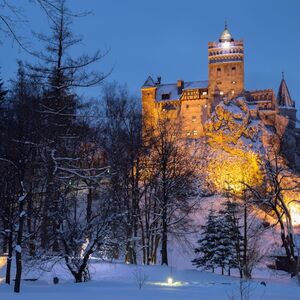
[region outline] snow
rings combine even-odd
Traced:
[[[176,83],[172,84],[162,84],[157,87],[156,94],[156,100],[159,101],[165,101],[163,100],[162,99],[162,95],[164,94],[168,94],[171,96],[166,101],[176,100],[180,100],[181,94],[178,94],[178,90],[177,85]],[[184,82],[184,89],[182,90],[194,89],[198,89],[207,88],[208,86],[208,81],[195,81],[193,82]]]
[[[20,202],[24,201],[27,195],[28,194],[23,194],[25,195],[20,196],[18,200]]]
[[[0,298],[7,300],[19,299],[20,300],[69,300],[67,299],[77,300],[81,299],[90,300],[102,299],[109,300],[148,300],[152,299],[165,300],[196,299],[215,300],[229,299],[232,295],[238,295],[239,283],[239,278],[224,276],[207,272],[202,272],[195,269],[188,269],[172,268],[164,266],[139,266],[145,273],[147,280],[140,290],[133,274],[137,267],[132,265],[128,265],[121,263],[111,263],[95,261],[91,266],[91,270],[92,282],[77,284],[72,282],[72,278],[62,266],[56,266],[51,273],[45,273],[40,276],[37,281],[22,281],[22,292],[18,296],[12,292],[12,287],[8,286],[3,283],[0,284]],[[281,275],[270,273],[263,269],[256,279],[250,282],[251,299],[293,300],[300,299],[299,295],[300,289],[295,280],[290,279],[288,275]],[[54,276],[58,276],[60,280],[59,284],[55,285],[51,282]],[[174,282],[171,286],[166,282],[170,276],[173,278]],[[29,272],[23,277],[28,278],[33,278],[33,274]],[[260,283],[263,281],[266,283],[266,287]],[[3,277],[4,269],[0,273]]]
[[[22,250],[20,245],[16,245],[15,250],[16,252],[21,253],[22,251]]]
[[[121,262],[105,262],[92,258],[90,266],[91,282],[77,284],[63,262],[57,264],[52,268],[43,265],[43,270],[52,270],[48,272],[42,271],[37,263],[28,270],[25,263],[22,279],[37,279],[37,281],[22,281],[21,292],[18,296],[13,293],[13,283],[10,287],[4,284],[5,268],[0,269],[0,299],[9,300],[96,300],[100,299],[107,300],[197,300],[228,300],[233,295],[239,300],[238,294],[240,282],[237,270],[232,270],[232,277],[219,275],[221,270],[217,270],[218,274],[208,272],[197,269],[192,265],[191,260],[195,257],[194,250],[199,233],[195,232],[188,242],[175,240],[171,240],[169,246],[169,260],[170,266],[140,266],[128,265]],[[266,268],[266,261],[253,271],[254,279],[250,281],[251,300],[266,299],[279,300],[300,300],[300,287],[295,279],[291,279],[289,275],[283,272],[276,272]],[[204,224],[206,215],[210,208],[216,210],[220,209],[225,198],[216,195],[201,200],[199,211],[193,215],[193,219],[199,229]],[[266,245],[275,240],[271,231],[264,240]],[[59,277],[59,284],[53,285],[53,277]],[[139,281],[146,277],[145,283],[139,288]],[[13,264],[12,277],[15,273],[15,258]],[[168,284],[168,278],[173,278],[173,284]],[[266,287],[260,283],[265,281]]]

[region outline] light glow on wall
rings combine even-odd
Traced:
[[[230,47],[230,42],[226,41],[224,42],[222,42],[222,48],[225,49],[229,49]]]
[[[300,205],[299,203],[291,202],[293,203],[289,203],[290,215],[291,215],[292,223],[293,226],[299,226],[300,224]]]
[[[258,157],[255,153],[251,152],[244,152],[240,150],[236,155],[230,154],[223,151],[218,153],[215,158],[211,159],[208,167],[208,174],[210,182],[212,182],[215,187],[219,192],[230,191],[236,194],[240,194],[246,189],[246,185],[253,186],[253,187],[261,184],[263,179],[262,173],[260,169],[260,163]]]

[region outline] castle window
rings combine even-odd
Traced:
[[[189,105],[186,105],[186,109],[189,109]]]
[[[221,77],[221,68],[217,68],[217,77]]]
[[[231,72],[233,76],[236,75],[236,67],[232,67],[232,68]]]
[[[236,81],[232,81],[232,84],[236,84],[237,82]]]
[[[186,134],[187,137],[188,135],[188,137],[192,134],[188,131]]]
[[[193,116],[192,118],[192,122],[196,122],[196,116]]]
[[[207,95],[207,92],[205,91],[201,93],[203,94],[201,95]]]
[[[167,94],[162,94],[162,100],[166,100],[170,99],[170,94],[165,93]]]
[[[196,136],[198,135],[198,131],[197,130],[193,130],[193,135]]]

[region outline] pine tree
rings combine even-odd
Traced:
[[[216,266],[221,268],[222,274],[223,276],[225,268],[227,268],[229,264],[233,250],[233,243],[231,239],[230,238],[230,229],[226,221],[228,220],[218,213],[217,216],[217,225],[216,223],[217,233],[216,242],[217,242],[215,254],[215,260]]]
[[[212,208],[209,212],[206,223],[203,227],[203,231],[201,237],[198,241],[199,246],[195,249],[195,253],[200,255],[191,262],[198,268],[203,267],[206,269],[210,269],[214,272],[215,267],[218,266],[218,258],[216,254],[219,242],[219,223],[216,216],[215,212]]]
[[[5,99],[5,97],[8,91],[6,90],[5,90],[3,81],[2,80],[1,78],[0,81],[0,106],[1,106]]]
[[[224,207],[218,212],[219,219],[222,225],[220,228],[220,235],[218,251],[219,260],[219,264],[222,268],[222,275],[223,273],[223,268],[227,267],[228,271],[228,275],[230,275],[230,269],[235,268],[240,268],[241,263],[242,241],[242,237],[240,231],[239,221],[238,214],[239,208],[237,203],[232,201],[229,198],[223,205]]]

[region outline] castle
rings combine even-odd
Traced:
[[[283,137],[281,148],[291,167],[299,169],[298,160],[300,156],[300,130],[296,128],[296,112],[295,103],[291,98],[284,76],[281,81],[277,96],[272,89],[259,90],[249,91],[245,89],[244,76],[244,45],[243,40],[235,40],[225,24],[225,28],[217,42],[208,42],[208,80],[202,81],[190,81],[178,80],[177,83],[167,84],[162,84],[160,76],[155,81],[150,75],[141,88],[142,96],[142,104],[143,116],[146,126],[155,126],[160,119],[169,119],[170,121],[181,120],[181,132],[187,138],[197,139],[205,136],[205,129],[204,124],[210,117],[216,105],[221,101],[226,99],[227,101],[239,96],[243,96],[246,100],[251,112],[252,118],[260,118],[266,126],[271,126]]]

